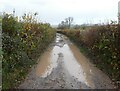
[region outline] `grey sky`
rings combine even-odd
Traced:
[[[20,16],[24,14],[22,13],[33,12],[38,12],[40,20],[44,22],[47,22],[53,25],[56,25],[66,18],[70,16],[74,18],[74,23],[77,24],[90,23],[95,23],[106,22],[106,21],[111,19],[113,20],[117,20],[118,8],[118,1],[120,0],[0,0],[0,12],[4,12],[12,13],[13,9],[14,8],[15,8],[16,14]]]

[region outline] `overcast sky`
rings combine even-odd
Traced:
[[[12,13],[12,12],[15,7],[16,15],[22,16],[24,13],[31,12],[38,12],[40,20],[44,22],[47,22],[53,25],[57,25],[59,23],[67,17],[69,17],[69,16],[74,18],[74,23],[76,24],[91,23],[95,23],[106,22],[106,21],[111,19],[113,20],[117,20],[118,8],[118,1],[120,0],[0,0],[0,12],[5,12]]]

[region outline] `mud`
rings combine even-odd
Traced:
[[[38,64],[34,67],[33,67],[31,72],[28,75],[25,80],[18,88],[23,89],[113,89],[114,87],[112,84],[112,83],[108,76],[98,69],[92,64],[90,62],[79,50],[67,37],[61,34],[56,34],[56,39],[51,45],[46,52],[44,52],[42,56],[38,59]]]

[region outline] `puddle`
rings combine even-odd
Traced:
[[[52,72],[53,69],[56,67],[57,67],[57,59],[58,59],[58,54],[59,52],[57,50],[59,50],[59,47],[56,46],[50,50],[44,53],[44,54],[41,56],[39,60],[40,60],[38,65],[37,65],[37,68],[36,68],[36,74],[37,74],[37,76],[41,76],[41,77],[47,77],[48,75],[50,75],[51,72]],[[58,49],[56,50],[56,49]]]
[[[49,64],[50,66],[50,60],[49,62],[50,58],[50,55],[51,49],[47,49],[49,50],[43,53],[45,54],[41,55],[40,59],[39,57],[39,62],[36,68],[36,75],[38,76],[42,76],[45,72],[46,71],[47,71]]]
[[[36,68],[35,69],[36,75],[34,75],[34,70],[32,71],[33,75],[30,74],[28,78],[26,79],[25,83],[20,86],[24,88],[35,89],[44,89],[46,88],[50,89],[51,87],[57,89],[65,87],[65,88],[72,89],[86,89],[90,88],[95,89],[109,89],[109,88],[113,89],[114,87],[111,83],[110,79],[104,74],[99,70],[93,66],[94,65],[89,62],[88,58],[85,57],[73,43],[71,43],[67,37],[63,35],[59,34],[57,34],[56,39],[56,41],[52,44],[53,46],[49,48],[43,53],[39,59],[39,62]],[[36,76],[37,74],[37,78]]]
[[[83,72],[82,68],[78,63],[76,60],[76,59],[73,54],[68,45],[65,45],[63,49],[62,50],[64,56],[64,60],[65,66],[71,75],[78,79],[78,81],[83,82],[85,82],[85,76]]]
[[[65,35],[57,34],[56,39],[55,47],[54,45],[53,48],[47,52],[44,53],[41,58],[40,61],[39,66],[38,64],[36,72],[39,76],[44,77],[48,76],[51,72],[52,72],[53,68],[57,67],[57,62],[59,54],[62,53],[63,55],[63,60],[62,60],[65,66],[65,67],[71,75],[71,76],[75,77],[79,81],[87,84],[85,77],[86,77],[81,66],[77,61],[77,60],[74,56],[74,55],[71,50],[69,46],[69,44],[71,44],[70,40],[69,43],[67,37],[63,36]],[[72,46],[74,46],[73,44]]]
[[[44,51],[43,55],[41,55],[40,59],[39,57],[39,62],[36,68],[36,74],[37,76],[46,77],[49,75],[50,75],[50,74],[55,67],[57,67],[57,61],[59,54],[61,50],[61,47],[63,47],[65,43],[62,41],[62,37],[60,35],[59,37],[59,33],[56,37],[56,45],[52,48],[51,49],[49,48],[45,53]]]
[[[84,69],[84,75],[87,77],[85,77],[87,81],[87,83],[86,84],[91,87],[94,87],[94,84],[92,84],[93,82],[92,83],[91,79],[90,75],[93,74],[92,71],[92,70],[89,64],[89,60],[88,62],[87,59],[82,55],[84,54],[81,54],[79,49],[73,44],[70,44],[69,46],[71,51],[72,51],[73,54],[79,64],[82,64],[82,68]]]

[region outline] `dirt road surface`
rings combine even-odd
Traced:
[[[112,84],[112,83],[108,76],[106,75],[92,64],[79,50],[66,36],[57,33],[56,36],[56,40],[50,46],[43,54],[40,58],[39,57],[38,64],[33,67],[31,71],[27,76],[25,80],[18,88],[21,89],[113,89],[114,87]]]

